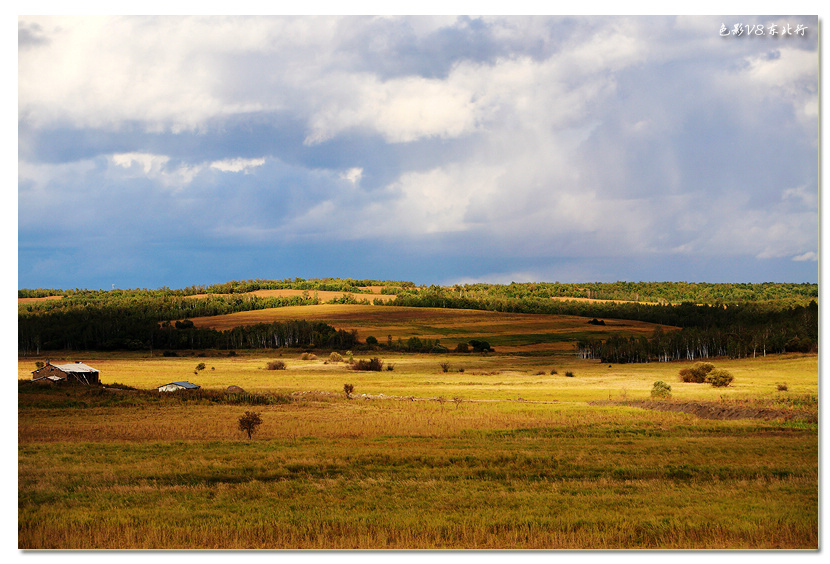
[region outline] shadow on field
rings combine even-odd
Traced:
[[[818,411],[799,409],[785,408],[763,407],[750,403],[659,400],[598,400],[589,402],[589,405],[605,406],[616,405],[663,411],[684,412],[706,419],[726,420],[749,419],[799,421],[810,423],[818,423]]]

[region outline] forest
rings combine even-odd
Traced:
[[[322,303],[315,291],[345,291],[335,302],[418,307],[462,308],[515,313],[576,315],[598,319],[626,319],[682,328],[678,331],[657,331],[650,337],[578,341],[576,353],[585,358],[598,358],[608,362],[642,362],[726,356],[736,358],[780,352],[818,350],[818,286],[814,284],[763,283],[759,284],[718,284],[675,282],[628,282],[575,284],[545,283],[475,284],[444,287],[401,281],[296,278],[280,280],[249,280],[180,289],[85,290],[19,289],[18,299],[61,297],[18,303],[18,348],[21,355],[38,354],[47,350],[115,350],[268,348],[294,346],[348,349],[358,344],[356,335],[325,326],[316,326],[297,320],[292,327],[271,324],[221,331],[195,328],[188,319],[261,309]],[[261,297],[249,293],[266,289],[303,290],[303,296]],[[372,300],[371,286],[380,287],[382,293],[397,296],[391,301]],[[425,350],[414,343],[407,350]]]

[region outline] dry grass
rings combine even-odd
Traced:
[[[513,549],[763,549],[816,549],[818,545],[818,425],[782,420],[705,420],[688,413],[655,411],[623,405],[588,405],[589,400],[648,399],[654,380],[670,382],[675,401],[775,402],[818,394],[818,356],[805,353],[711,362],[735,375],[735,383],[724,389],[679,381],[678,370],[689,363],[613,365],[578,359],[572,352],[536,354],[378,354],[394,372],[354,372],[345,363],[301,359],[301,351],[240,351],[233,357],[218,351],[170,358],[139,353],[90,353],[50,357],[53,362],[82,360],[101,370],[101,379],[147,389],[186,378],[214,391],[237,385],[250,392],[293,393],[293,403],[255,406],[264,421],[251,441],[238,429],[238,418],[250,405],[130,401],[128,392],[105,404],[61,388],[52,390],[64,407],[47,407],[21,392],[18,413],[18,547],[32,549],[245,549],[386,549],[444,548]],[[364,325],[383,341],[381,327],[428,331],[485,331],[507,338],[521,323],[482,311],[444,319],[440,311],[398,312],[401,319],[370,316],[375,308],[317,306],[315,311],[359,321],[358,310],[368,317]],[[18,379],[29,379],[40,357],[18,359]],[[266,371],[267,361],[284,360],[286,370]],[[355,384],[354,400],[346,400],[342,390],[345,382]],[[195,362],[207,364],[197,377],[192,374]],[[437,401],[439,397],[463,399],[458,403]],[[440,362],[450,362],[453,369],[444,373]]]
[[[252,392],[272,391],[287,393],[314,390],[340,393],[344,382],[353,380],[359,393],[425,397],[462,397],[466,399],[482,399],[576,402],[609,399],[648,399],[654,382],[660,380],[672,385],[672,396],[678,400],[716,401],[720,399],[773,398],[781,396],[818,395],[818,355],[797,353],[736,360],[713,359],[714,366],[726,369],[736,377],[728,388],[713,388],[708,384],[682,383],[677,372],[689,363],[662,363],[610,365],[591,360],[581,360],[570,354],[519,356],[507,354],[372,354],[395,366],[393,372],[354,372],[344,363],[327,362],[328,354],[316,360],[301,360],[297,351],[241,352],[232,358],[222,353],[211,353],[204,357],[164,357],[135,353],[90,353],[62,358],[52,357],[53,362],[84,361],[99,369],[103,383],[121,383],[143,389],[152,389],[171,381],[188,380],[208,389],[223,390],[234,384]],[[30,379],[37,358],[20,358],[17,379]],[[284,360],[287,369],[278,371],[265,370],[266,362]],[[205,362],[207,369],[193,376],[193,366],[196,361]],[[449,361],[453,370],[444,374],[440,362]],[[788,384],[788,392],[779,392],[777,384],[784,381]],[[572,372],[575,377],[566,377],[565,372]]]
[[[498,402],[465,403],[458,407],[431,402],[351,401],[325,398],[261,408],[263,424],[251,442],[235,426],[243,407],[195,406],[190,408],[30,410],[21,415],[19,458],[19,548],[365,548],[817,548],[817,429],[797,430],[772,422],[699,421],[688,415],[623,408]]]

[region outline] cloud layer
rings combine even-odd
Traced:
[[[818,23],[815,17],[750,17],[727,21],[708,17],[248,17],[19,17],[19,286],[28,287],[174,286],[254,277],[347,276],[407,279],[423,282],[502,279],[816,281],[818,249]],[[807,25],[805,35],[720,36],[719,28],[739,23]]]

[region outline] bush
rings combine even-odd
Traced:
[[[367,345],[374,346],[378,345],[378,341],[376,337],[372,336],[367,336],[366,341],[365,341]]]
[[[468,342],[472,348],[473,352],[484,352],[482,353],[490,352],[494,352],[494,351],[487,341],[472,340]]]
[[[196,371],[200,371],[205,369],[206,367],[205,363],[202,362],[196,365]]]
[[[555,369],[551,369],[550,374],[553,375],[557,375],[558,373],[559,372]]]
[[[705,381],[715,387],[728,387],[735,378],[729,372],[723,369],[714,369],[706,375]]]
[[[574,377],[574,373],[571,371],[566,371],[565,374],[566,377]]]
[[[460,353],[468,353],[470,352],[470,348],[468,344],[466,343],[458,343],[455,348],[453,352]]]
[[[450,363],[447,361],[445,361],[438,364],[441,366],[443,372],[445,373],[449,372],[450,368]]]
[[[651,397],[656,398],[671,398],[671,386],[662,381],[656,381],[653,385],[651,392]]]
[[[312,353],[306,352],[301,355],[301,360],[309,360],[314,361],[312,360],[317,360],[317,356]]]
[[[373,358],[370,360],[359,360],[354,363],[351,368],[354,370],[367,371],[381,371],[383,366],[383,361],[378,358]]]
[[[266,370],[286,370],[286,363],[279,360],[269,361],[266,366]]]
[[[387,364],[386,369],[388,371],[393,371],[394,369],[394,365],[390,363],[391,364]]]
[[[682,369],[679,373],[682,382],[701,383],[706,381],[706,375],[714,369],[714,364],[703,362],[698,362],[691,366],[692,367]]]
[[[786,383],[784,382],[780,383],[777,383],[776,386],[778,391],[788,391],[788,387]]]
[[[260,414],[255,412],[246,411],[244,415],[240,416],[238,423],[239,429],[247,433],[249,440],[259,425],[261,425],[262,421]]]
[[[345,383],[343,389],[347,399],[351,399],[351,394],[353,393],[354,389],[354,385],[350,384],[346,384]]]
[[[329,356],[329,361],[332,362],[336,363],[337,362],[341,362],[343,359],[342,355],[335,351],[333,351]]]

